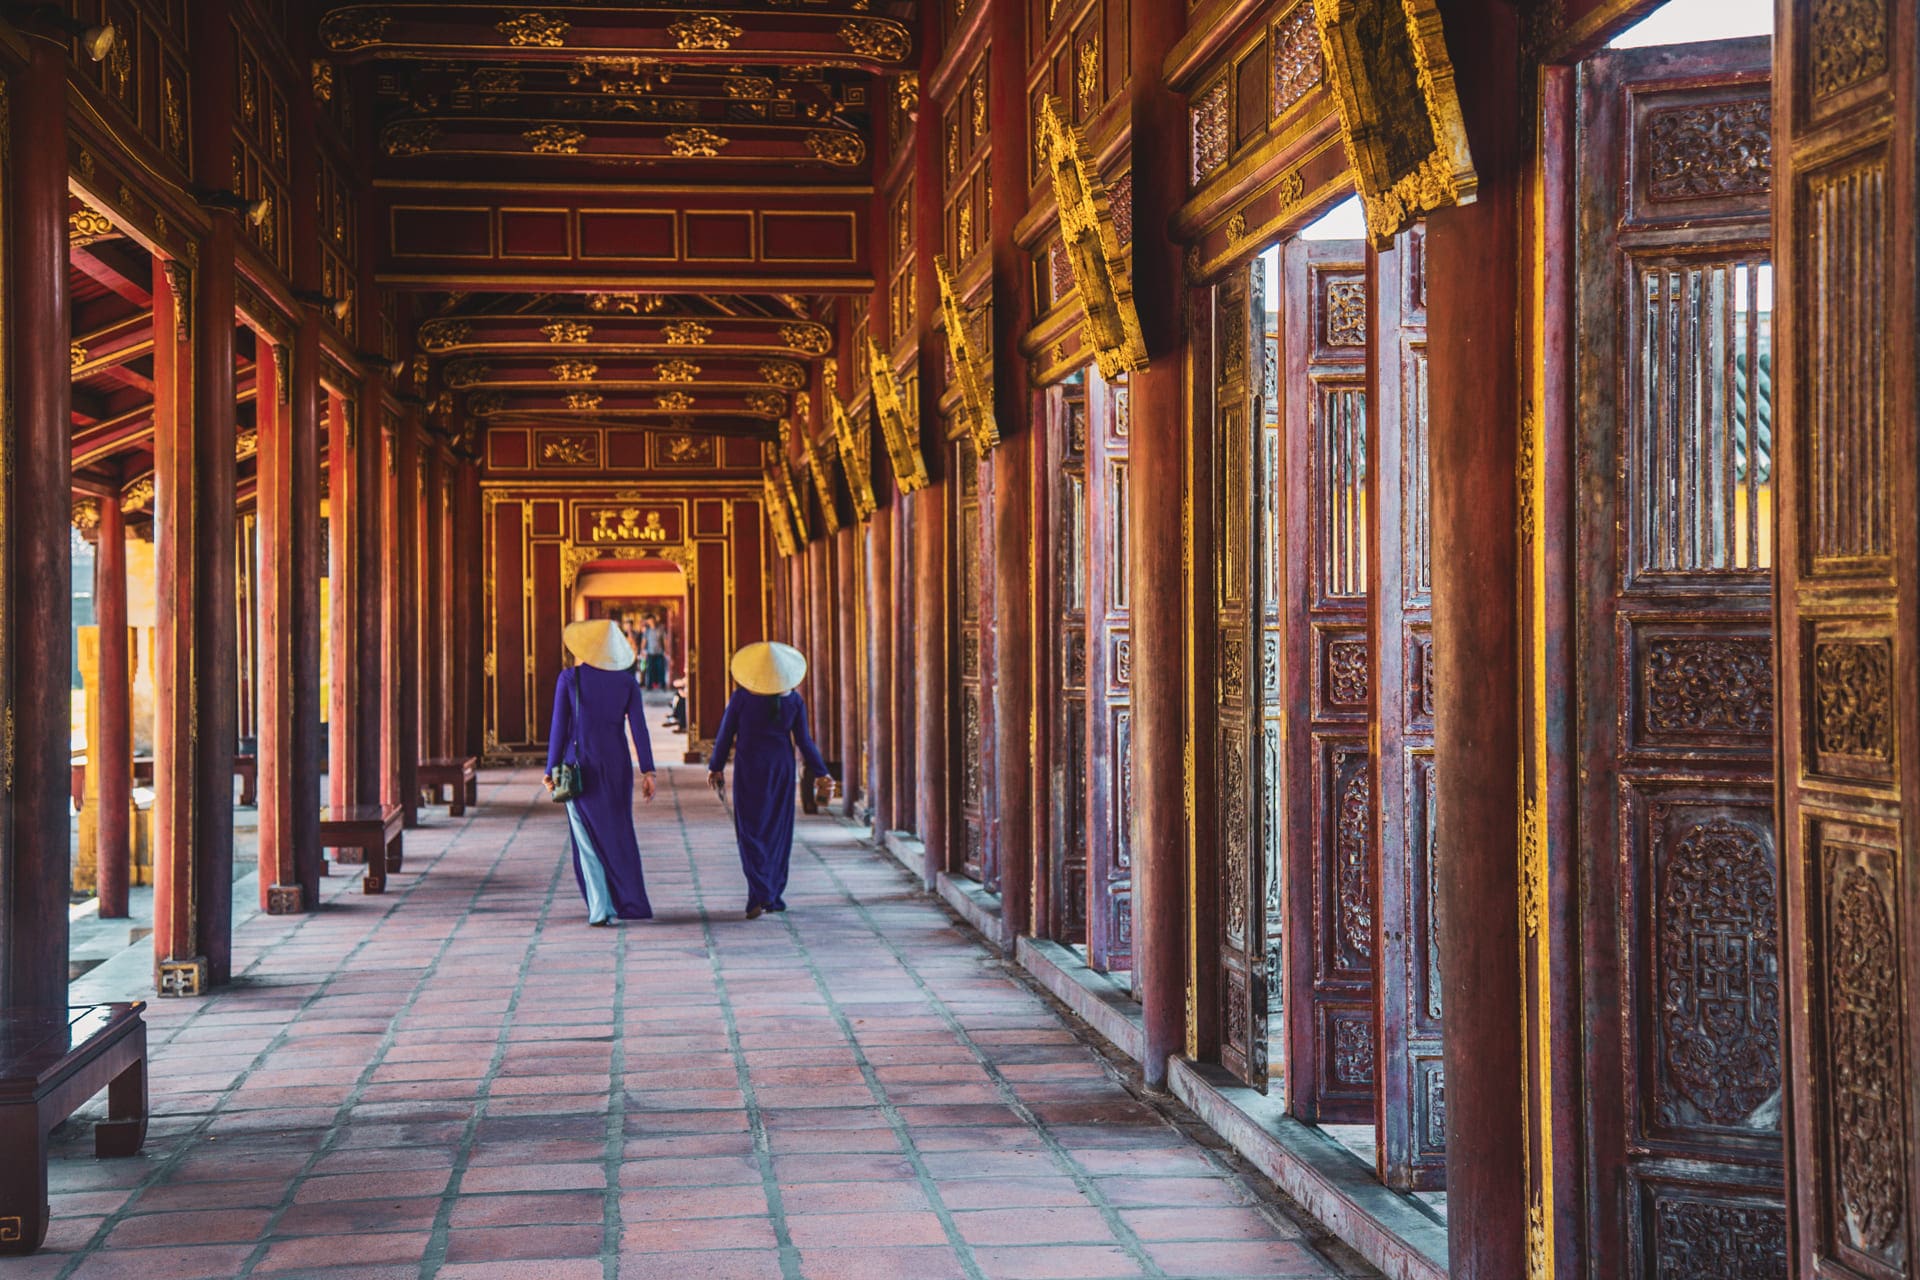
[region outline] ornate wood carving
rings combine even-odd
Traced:
[[[1435,209],[1472,202],[1477,185],[1436,0],[1314,0],[1321,41],[1340,116],[1342,132],[1365,209],[1370,237],[1377,248],[1389,248],[1395,235]]]
[[[1762,194],[1772,190],[1772,113],[1769,99],[1750,99],[1672,107],[1649,113],[1644,126],[1649,158],[1648,197],[1655,201]]]
[[[977,345],[973,330],[974,313],[963,307],[955,291],[955,283],[945,255],[936,255],[935,262],[945,337],[951,360],[953,378],[960,391],[963,415],[976,451],[983,459],[1001,440],[993,405],[993,375],[990,352]],[[981,322],[981,330],[989,327]]]
[[[1270,38],[1272,69],[1271,116],[1277,120],[1303,101],[1324,79],[1322,54],[1312,0],[1303,0],[1273,25]]]
[[[842,527],[825,450],[802,423],[797,432],[800,438],[819,502],[826,534],[836,535]]]
[[[1788,1275],[1785,1214],[1778,1207],[1713,1201],[1662,1193],[1655,1198],[1651,1242],[1654,1276],[1699,1280],[1745,1280]]]
[[[1895,715],[1892,682],[1892,644],[1884,639],[1864,640],[1820,637],[1814,641],[1812,655],[1814,698],[1812,721],[1814,757],[1824,769],[1832,766],[1831,757],[1853,757],[1865,763],[1866,770],[1884,776],[1893,760]]]
[[[1223,79],[1197,96],[1190,108],[1191,183],[1196,188],[1225,165],[1230,151],[1229,99],[1227,82]]]
[[[892,365],[879,344],[869,336],[870,378],[874,404],[893,471],[895,486],[904,494],[925,488],[931,482],[920,443],[919,423],[910,416]]]
[[[790,512],[782,487],[770,468],[763,476],[763,503],[778,552],[783,558],[794,556],[799,546]]]
[[[1648,730],[1664,733],[1724,733],[1768,737],[1774,722],[1772,645],[1769,639],[1698,636],[1660,636],[1647,641],[1642,652],[1642,712]]]
[[[875,514],[877,507],[867,459],[867,449],[837,393],[830,377],[825,388],[827,405],[844,477],[850,494],[856,521],[868,520]]]
[[[1120,248],[1106,191],[1084,138],[1069,121],[1060,100],[1050,95],[1043,99],[1041,121],[1047,164],[1058,206],[1062,240],[1071,265],[1087,334],[1103,377],[1111,381],[1146,364],[1145,342],[1133,299],[1130,262]]]

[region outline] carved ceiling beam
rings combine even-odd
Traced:
[[[143,313],[125,317],[76,336],[70,342],[71,370],[75,377],[82,377],[91,370],[107,367],[150,352],[152,346],[151,315]]]
[[[382,128],[380,148],[387,157],[507,155],[634,165],[707,161],[719,164],[764,163],[850,171],[863,169],[868,152],[861,134],[844,125],[800,121],[789,124],[729,121],[722,109],[677,120],[584,120],[529,116],[418,115],[391,120]]]
[[[420,349],[431,354],[539,351],[554,360],[590,353],[637,356],[680,357],[698,364],[718,358],[764,358],[768,360],[795,360],[824,355],[832,348],[832,330],[817,322],[775,317],[697,317],[628,313],[624,307],[645,308],[651,295],[584,294],[582,312],[570,315],[495,315],[435,318],[422,323],[417,332]]]
[[[451,357],[442,367],[443,382],[452,389],[527,387],[570,390],[649,389],[660,392],[682,389],[704,391],[726,388],[741,394],[768,390],[791,391],[806,387],[810,373],[799,361],[779,357],[719,356],[698,351],[650,356],[548,349],[529,352],[523,349]]]
[[[585,58],[616,57],[642,63],[840,67],[884,73],[912,65],[915,40],[911,24],[842,6],[789,10],[547,7],[536,11],[522,0],[504,4],[387,3],[345,5],[326,14],[320,21],[321,46],[337,61],[409,58],[514,62],[571,62]]]
[[[511,65],[457,60],[411,64],[381,70],[377,92],[420,114],[491,114],[578,119],[696,121],[717,110],[729,121],[831,123],[845,107],[865,106],[865,85],[846,86],[844,105],[831,82],[812,69],[730,65],[723,67],[686,66],[616,56],[585,57],[563,64]]]
[[[759,419],[770,425],[786,414],[790,404],[787,394],[771,390],[656,388],[603,389],[584,385],[571,389],[477,390],[466,395],[465,406],[468,416],[487,421],[509,415],[537,414],[544,416],[588,415],[686,421],[688,429],[696,429],[703,421]]]
[[[151,402],[134,409],[93,424],[72,434],[72,465],[77,468],[93,465],[103,459],[132,448],[149,446],[154,433],[154,427]]]

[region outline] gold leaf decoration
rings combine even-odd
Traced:
[[[779,336],[782,343],[790,349],[813,355],[822,355],[831,349],[831,335],[824,325],[809,322],[784,324],[779,328]]]
[[[496,29],[513,47],[535,47],[556,48],[563,47],[571,24],[566,19],[535,12],[525,12],[516,17],[505,19],[496,24]]]
[[[441,134],[440,126],[432,120],[400,120],[386,125],[382,135],[382,148],[388,156],[403,157],[421,154],[431,150]]]
[[[685,392],[677,391],[663,394],[655,398],[656,402],[661,410],[669,412],[685,412],[693,407],[695,400],[693,396]]]
[[[978,454],[983,458],[1001,441],[992,401],[992,372],[989,354],[977,349],[969,325],[969,315],[957,296],[951,271],[944,255],[936,255],[935,264],[946,340],[968,427]]]
[[[763,474],[763,501],[777,550],[782,557],[790,557],[796,553],[798,547],[785,497],[771,470]]]
[[[506,404],[504,396],[496,392],[485,392],[469,396],[466,403],[468,415],[475,417],[488,417],[504,411]]]
[[[567,408],[573,410],[597,410],[604,400],[601,394],[594,392],[572,392],[565,395],[564,402]]]
[[[340,10],[328,14],[320,23],[320,35],[323,44],[332,52],[350,52],[371,46],[381,41],[392,19],[385,15],[345,10]]]
[[[1071,266],[1087,332],[1103,377],[1111,380],[1146,363],[1145,340],[1133,298],[1129,259],[1119,246],[1106,193],[1083,135],[1067,121],[1062,103],[1049,95],[1043,102],[1042,123],[1047,143],[1048,166],[1059,205],[1062,239]]]
[[[312,93],[316,103],[324,104],[332,101],[334,89],[334,68],[330,61],[316,58],[311,61],[310,68]]]
[[[550,371],[557,380],[565,382],[574,382],[591,381],[598,372],[598,365],[588,361],[569,360],[557,362],[551,366]]]
[[[587,135],[581,130],[559,123],[548,123],[525,131],[522,136],[528,142],[535,153],[548,154],[578,155]]]
[[[1079,48],[1076,79],[1077,101],[1082,118],[1092,114],[1099,101],[1099,43],[1097,38],[1091,38]]]
[[[594,440],[592,436],[565,435],[546,438],[542,443],[541,460],[562,465],[591,465],[595,459]]]
[[[911,118],[917,114],[919,105],[920,83],[918,74],[909,72],[897,77],[894,87],[895,109],[901,116]]]
[[[779,417],[785,414],[789,408],[787,397],[783,393],[775,391],[758,391],[748,393],[744,402],[749,412],[770,417]]]
[[[659,363],[655,371],[656,379],[660,381],[681,383],[693,381],[701,372],[700,366],[683,359],[673,359]]]
[[[842,526],[834,496],[832,484],[824,450],[805,430],[800,435],[820,504],[826,533],[837,534]]]
[[[423,322],[418,332],[418,339],[421,346],[428,351],[443,351],[465,343],[471,335],[471,325],[465,321],[450,319],[435,319]]]
[[[889,62],[900,62],[906,58],[912,43],[908,30],[901,24],[886,19],[865,18],[847,20],[838,29],[838,36],[850,51],[863,56]]]
[[[114,225],[106,216],[84,204],[69,214],[69,242],[83,242],[114,234]]]
[[[239,431],[236,437],[235,448],[235,454],[236,460],[243,460],[256,455],[258,451],[258,430],[249,428]]]
[[[463,360],[450,363],[446,368],[444,375],[447,387],[454,389],[463,389],[482,383],[491,372],[491,366],[486,362],[475,360]]]
[[[725,50],[731,48],[732,42],[744,34],[742,29],[712,15],[700,15],[693,18],[673,23],[667,29],[679,50]]]
[[[805,385],[806,374],[799,364],[789,361],[765,361],[758,366],[761,379],[770,385],[796,391]]]
[[[98,529],[101,519],[101,509],[99,499],[84,497],[73,500],[71,522],[73,527],[83,535],[92,535]]]
[[[663,329],[663,334],[668,344],[678,346],[693,346],[704,345],[711,336],[713,331],[710,327],[697,320],[689,319],[667,323]]]
[[[770,77],[755,75],[734,75],[726,78],[723,86],[727,97],[734,99],[744,99],[753,100],[774,98],[775,94],[774,82]]]
[[[132,482],[123,489],[121,497],[121,505],[123,512],[149,509],[153,503],[155,495],[155,481],[150,474]]]
[[[70,374],[78,374],[86,364],[89,358],[88,348],[76,341],[70,343],[69,349],[70,365]]]
[[[805,141],[809,151],[818,160],[837,167],[851,167],[859,164],[866,158],[866,147],[863,139],[857,134],[850,131],[834,130],[821,130],[808,133]]]
[[[908,415],[905,400],[890,364],[878,343],[869,336],[868,341],[871,384],[875,407],[892,466],[896,484],[901,492],[911,492],[926,487],[931,480],[920,448],[918,427]]]
[[[657,295],[633,293],[598,293],[589,295],[587,303],[589,310],[596,312],[610,312],[635,315],[656,313],[663,305],[663,299]]]
[[[583,321],[560,319],[553,319],[542,325],[540,330],[550,343],[559,344],[584,344],[591,338],[593,331],[592,325]]]
[[[663,138],[673,156],[684,158],[708,158],[717,157],[721,149],[731,144],[729,139],[703,127],[697,126],[668,133]]]
[[[827,403],[844,475],[857,520],[868,520],[875,514],[877,507],[865,450],[850,417],[837,394],[828,393]]]

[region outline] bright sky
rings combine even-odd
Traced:
[[[1773,0],[1672,0],[1648,17],[1613,40],[1609,47],[1622,48],[1688,43],[1758,35],[1771,35],[1773,30]]]
[[[1300,232],[1300,239],[1311,240],[1363,239],[1366,234],[1365,218],[1360,200],[1357,196],[1352,196],[1335,206],[1320,218]]]

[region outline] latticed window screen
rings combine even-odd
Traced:
[[[1639,328],[1635,386],[1630,389],[1631,439],[1627,461],[1634,567],[1648,573],[1751,572],[1771,567],[1771,265],[1762,258],[1683,264],[1643,264],[1638,271]]]

